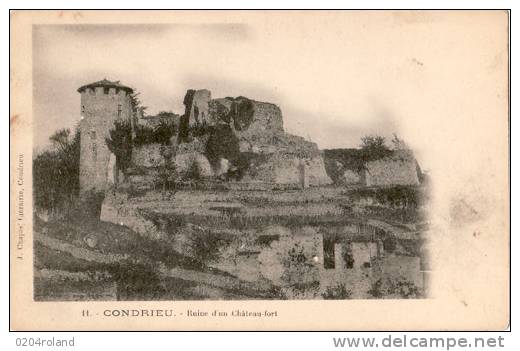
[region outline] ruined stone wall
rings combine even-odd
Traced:
[[[395,155],[378,160],[367,162],[365,172],[365,181],[367,186],[380,186],[403,185],[419,185],[419,181],[416,166],[417,164],[413,156],[409,153],[396,153]]]
[[[256,135],[276,133],[283,133],[283,122],[282,113],[280,109],[277,105],[269,103],[249,100],[252,112],[250,117],[244,120],[246,116],[242,116],[238,115],[234,116],[235,123],[235,129],[237,129],[239,136],[244,134],[249,135]]]
[[[185,116],[188,120],[189,127],[196,125],[207,124],[209,120],[209,103],[211,99],[211,91],[204,89],[199,90],[188,90],[184,100],[185,108]]]
[[[85,89],[81,94],[81,113],[82,119],[79,126],[81,132],[80,163],[80,192],[83,193],[91,189],[94,189],[102,191],[106,189],[108,172],[108,165],[110,157],[110,152],[106,144],[105,140],[109,135],[109,130],[113,128],[114,121],[118,119],[131,120],[132,110],[130,99],[126,91],[114,88],[110,88],[106,95],[103,87],[98,87],[94,89]]]
[[[260,164],[249,170],[248,177],[254,181],[269,182],[279,184],[301,184],[303,176],[307,184],[311,186],[319,186],[333,183],[326,173],[322,158],[319,156],[304,159],[294,155],[289,155],[278,153],[272,153],[266,160],[266,162]],[[302,171],[305,172],[302,176]]]
[[[184,145],[199,143],[205,144],[200,135],[190,135],[189,126],[197,125],[201,120],[202,112],[206,112],[206,106],[209,114],[205,114],[207,126],[227,125],[238,142],[239,150],[245,158],[253,161],[242,181],[247,182],[267,182],[284,185],[288,184],[317,186],[331,184],[331,180],[326,173],[323,159],[317,145],[302,138],[284,132],[282,110],[276,105],[271,103],[256,101],[242,96],[212,99],[209,90],[188,90],[184,100],[186,111],[180,127],[180,135],[182,141],[179,145],[178,153],[182,153]],[[226,156],[228,163],[228,168],[243,166],[238,164],[232,164],[232,158]],[[206,149],[202,147],[197,150],[193,150],[204,156]],[[213,169],[214,174],[223,173],[218,169]]]
[[[172,159],[172,166],[175,166],[175,171],[181,176],[190,170],[193,164],[196,163],[200,172],[200,177],[205,178],[213,176],[213,172],[208,160],[201,152],[198,152],[196,143],[191,143],[183,145]],[[144,145],[138,147],[134,147],[132,154],[132,162],[134,166],[141,168],[154,168],[164,166],[165,159],[162,155],[162,151],[164,148],[173,147],[168,145],[163,145],[156,143]],[[193,146],[195,150],[190,149],[189,146]]]

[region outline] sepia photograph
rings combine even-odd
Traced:
[[[31,11],[12,13],[12,83],[14,108],[27,100],[21,112],[11,112],[11,177],[12,181],[11,267],[25,272],[13,276],[11,289],[27,290],[11,299],[15,307],[26,301],[52,315],[52,305],[78,319],[70,328],[106,329],[103,323],[116,323],[114,329],[164,328],[115,317],[166,317],[182,319],[178,328],[193,328],[192,317],[208,317],[201,329],[217,328],[213,317],[249,319],[244,328],[299,329],[320,325],[331,328],[377,329],[389,325],[410,330],[445,326],[490,329],[508,320],[509,260],[508,13],[499,11]],[[337,310],[342,318],[324,315],[306,325],[290,312],[288,303],[306,303],[311,309]],[[365,309],[388,311],[388,319],[364,316],[362,323],[346,319],[347,313]],[[18,326],[35,325],[20,316]],[[436,319],[423,319],[436,310]],[[235,323],[223,328],[240,329]],[[493,285],[481,285],[492,277]]]

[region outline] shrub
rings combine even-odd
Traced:
[[[361,148],[364,161],[370,161],[380,159],[392,155],[392,150],[386,145],[386,141],[384,137],[375,135],[369,135],[361,138]]]
[[[421,289],[412,282],[406,278],[402,276],[395,278],[381,278],[373,283],[370,290],[368,290],[368,293],[375,298],[382,298],[386,296],[396,296],[407,299],[414,298],[420,298],[422,295]]]
[[[296,242],[287,252],[287,256],[282,258],[283,273],[281,278],[284,283],[298,295],[304,294],[315,294],[319,288],[319,282],[318,271],[315,265],[312,264],[311,257],[305,253],[304,247],[300,243]]]
[[[112,265],[109,270],[113,278],[117,284],[117,296],[118,300],[156,299],[160,299],[166,292],[161,282],[161,279],[155,269],[149,265],[143,264],[133,264],[129,262],[123,262]]]
[[[331,286],[327,287],[325,292],[323,293],[322,294],[323,299],[330,299],[335,300],[346,299],[350,299],[352,295],[352,291],[348,289],[346,289],[345,284],[338,284],[335,286]]]
[[[135,128],[135,137],[133,141],[134,145],[137,146],[145,145],[150,144],[154,142],[154,129],[151,127],[144,125],[137,125]]]
[[[344,149],[327,149],[323,152],[325,167],[327,173],[335,183],[341,183],[343,180],[343,174],[345,170],[349,170],[359,174],[364,170],[367,162],[376,160],[391,156],[395,152],[386,146],[386,142],[384,137],[373,135],[369,135],[361,138],[361,144],[359,149],[354,148]]]
[[[232,164],[236,164],[240,157],[240,151],[238,138],[236,136],[229,125],[218,125],[210,129],[208,140],[206,146],[205,155],[214,167],[221,158],[229,160]]]
[[[193,126],[189,127],[189,134],[193,137],[199,137],[204,136],[211,133],[213,129],[213,127],[211,127],[205,124],[198,124]]]
[[[162,157],[164,161],[163,166],[159,168],[158,172],[155,178],[155,183],[164,189],[162,191],[170,190],[175,187],[175,184],[177,180],[177,174],[175,164],[172,160],[173,154],[171,149],[166,146],[162,146],[160,152]]]
[[[397,239],[393,236],[386,236],[383,242],[384,251],[389,253],[393,253],[396,250],[397,246]]]
[[[203,230],[198,230],[191,233],[188,239],[188,245],[193,256],[199,261],[205,264],[216,261],[221,258],[221,249],[231,243],[231,239],[222,235]]]
[[[146,144],[158,143],[164,145],[169,145],[171,137],[174,136],[177,131],[175,124],[173,119],[168,120],[163,119],[159,123],[155,128],[145,125],[137,125],[135,128],[135,138],[133,139],[133,143],[135,146],[148,145]],[[166,112],[162,112],[163,114]]]
[[[418,187],[398,185],[399,186],[394,186],[382,188],[363,188],[350,191],[348,193],[354,201],[358,201],[364,198],[371,198],[382,205],[393,207],[403,206],[404,207],[417,208],[420,204],[424,202],[424,192]]]
[[[174,123],[172,119],[168,121],[166,120],[161,120],[158,125],[154,130],[154,134],[155,142],[159,143],[163,145],[167,145],[170,144],[170,139],[174,134],[175,136],[176,128]]]
[[[375,298],[379,298],[383,297],[384,294],[383,289],[383,281],[382,279],[378,279],[378,280],[374,282],[368,292],[371,296]]]
[[[229,120],[232,120],[234,124],[234,128],[239,131],[247,129],[253,121],[254,111],[254,105],[252,101],[247,98],[243,97],[237,97],[233,102],[230,111],[230,115]]]
[[[121,170],[124,174],[131,163],[132,151],[132,127],[130,122],[125,120],[116,120],[114,123],[114,128],[109,131],[110,137],[105,139],[107,145],[109,149],[116,157],[117,169]]]
[[[187,169],[183,174],[182,176],[182,180],[187,181],[200,181],[202,177],[202,172],[198,163],[196,159],[192,159]]]

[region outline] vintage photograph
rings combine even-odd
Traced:
[[[182,95],[175,94],[183,85],[172,91],[154,79],[141,88],[137,84],[145,75],[172,74],[167,67],[151,67],[143,62],[143,70],[123,69],[119,54],[96,68],[97,50],[87,69],[79,66],[65,82],[60,63],[51,60],[63,58],[53,47],[89,41],[109,47],[129,36],[142,36],[147,44],[161,45],[165,51],[176,50],[163,40],[154,38],[158,33],[174,32],[179,38],[210,34],[215,36],[213,45],[225,45],[224,40],[239,40],[247,28],[209,27],[176,28],[169,25],[34,26],[35,122],[47,126],[35,129],[35,151],[33,159],[34,208],[34,299],[40,301],[93,300],[339,299],[425,298],[430,272],[426,242],[429,236],[427,215],[430,174],[419,164],[412,149],[389,122],[374,126],[360,121],[356,132],[336,136],[324,146],[315,141],[313,126],[304,126],[312,120],[319,125],[321,115],[311,115],[304,119],[283,111],[284,98],[264,102],[266,92],[250,95],[257,87],[233,83],[224,88],[215,77],[191,83]],[[289,132],[286,124],[299,126],[300,136]],[[136,51],[142,49],[129,40],[127,45]],[[197,54],[196,62],[212,58]],[[76,83],[75,91],[64,91]]]
[[[11,236],[12,304],[17,308],[17,325],[32,325],[27,311],[40,316],[40,328],[136,330],[141,329],[250,329],[291,330],[334,328],[417,330],[471,327],[486,329],[502,325],[509,315],[509,206],[508,13],[501,11],[37,11],[12,14],[12,48],[11,176],[13,180]],[[156,309],[169,314],[175,325],[148,312]],[[131,318],[135,310],[143,320]],[[66,327],[59,320],[71,320]]]

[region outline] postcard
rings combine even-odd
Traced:
[[[124,330],[504,330],[509,325],[510,285],[509,62],[509,13],[505,11],[122,11],[21,11],[10,12],[10,99],[10,321],[12,330]]]

